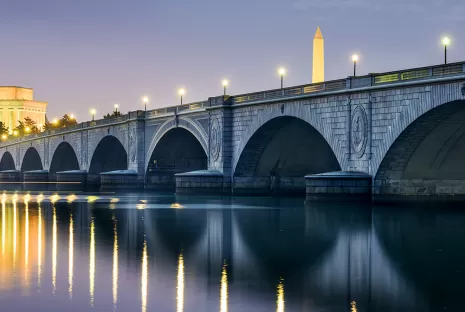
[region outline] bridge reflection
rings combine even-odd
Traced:
[[[461,278],[461,253],[455,255],[452,251],[463,246],[448,235],[449,231],[442,228],[444,224],[456,224],[449,218],[462,218],[456,215],[433,215],[429,217],[377,209],[331,205],[292,207],[288,201],[264,210],[256,200],[243,199],[222,201],[221,209],[188,209],[189,204],[168,205],[163,209],[126,209],[118,203],[113,203],[113,209],[103,208],[94,203],[58,201],[58,196],[49,197],[47,202],[38,196],[2,195],[1,232],[2,251],[0,267],[0,291],[19,289],[25,294],[40,292],[42,296],[52,295],[84,303],[82,310],[90,307],[101,310],[132,310],[150,311],[156,307],[162,310],[191,311],[194,307],[199,310],[218,311],[270,310],[289,311],[329,309],[352,311],[429,310],[430,305],[460,307],[460,295],[446,285],[452,280],[455,288],[458,281],[450,272],[456,270]],[[419,262],[433,246],[440,248],[453,267],[444,279],[432,261]],[[428,242],[421,239],[429,232],[436,233]],[[429,222],[434,217],[439,228]],[[451,232],[457,234],[457,226]],[[239,206],[243,209],[230,209]]]

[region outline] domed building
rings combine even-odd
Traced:
[[[33,89],[13,86],[0,86],[0,121],[12,132],[14,128],[18,126],[18,121],[23,121],[25,117],[28,117],[35,121],[39,127],[46,123],[46,110],[48,103],[34,100],[33,93]]]

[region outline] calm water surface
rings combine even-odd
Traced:
[[[442,205],[431,207],[378,207],[342,204],[304,204],[302,199],[244,198],[195,198],[147,194],[118,196],[114,194],[76,195],[1,194],[0,311],[9,311],[232,311],[465,311],[465,215],[458,209],[448,209]]]

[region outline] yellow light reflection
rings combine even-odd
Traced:
[[[14,271],[15,273],[16,259],[17,239],[17,196],[16,193],[13,197],[13,241],[13,257],[14,261],[13,262]]]
[[[357,308],[356,303],[357,302],[353,301],[351,303],[351,312],[357,312]]]
[[[26,286],[29,282],[29,267],[28,269],[29,263],[28,264],[29,259],[29,211],[28,202],[31,196],[27,195],[24,197],[25,209],[25,278]]]
[[[68,283],[69,285],[68,290],[69,294],[69,298],[72,299],[73,291],[73,286],[74,256],[74,227],[73,216],[74,215],[70,214],[69,236],[69,262]]]
[[[147,248],[147,244],[145,238],[144,241],[143,249],[142,262],[142,267],[141,286],[141,290],[142,312],[146,312],[147,310],[147,300],[148,280],[148,263]]]
[[[6,217],[5,198],[5,194],[2,195],[4,195],[2,199],[2,259],[3,259],[5,251],[5,247],[6,229]]]
[[[144,204],[136,204],[136,208],[139,210],[141,210],[145,209],[146,205]]]
[[[179,256],[178,264],[177,283],[177,312],[183,312],[184,304],[184,261],[182,253]]]
[[[277,312],[284,312],[285,310],[284,291],[284,289],[283,280],[281,279],[278,285],[277,290]]]
[[[70,203],[71,203],[77,199],[77,196],[73,194],[68,196],[67,197],[67,202]]]
[[[38,269],[37,267],[38,283],[39,289],[40,291],[41,283],[41,270],[42,246],[42,216],[40,204],[39,202],[38,211],[38,259],[38,265],[37,263]]]
[[[57,224],[56,209],[57,208],[53,207],[52,228],[52,278],[53,294],[57,293],[56,292],[56,283],[57,263]]]
[[[99,197],[95,196],[89,196],[87,197],[88,203],[92,203],[99,199]]]
[[[109,201],[112,203],[117,203],[121,200],[118,198],[113,198]]]
[[[37,199],[36,200],[39,205],[43,200],[44,198],[44,195],[43,194],[39,194],[38,196],[37,194]]]
[[[227,267],[224,263],[223,267],[221,279],[220,294],[220,312],[227,312],[228,310],[228,286],[227,271]]]
[[[89,268],[89,282],[90,280],[89,289],[90,301],[90,305],[93,306],[94,302],[94,298],[95,276],[95,229],[94,220],[92,217],[90,227],[90,246],[89,257],[90,261]]]
[[[50,200],[52,204],[56,202],[60,199],[60,196],[56,194],[55,194],[51,196],[50,195]]]
[[[178,203],[174,203],[170,205],[170,208],[177,209],[181,209],[185,207]]]
[[[113,270],[112,274],[113,280],[113,285],[112,289],[113,293],[113,299],[114,309],[116,310],[117,301],[118,297],[118,245],[118,240],[117,227],[117,223],[115,219],[114,222],[114,236],[113,257]]]

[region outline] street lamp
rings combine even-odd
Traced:
[[[149,100],[147,96],[144,96],[143,98],[144,108],[145,112],[147,109],[147,104]]]
[[[25,130],[26,133],[28,133],[32,130],[31,129],[30,127],[26,127]]]
[[[18,135],[18,131],[16,130],[14,130],[13,133],[14,136],[17,136]]]
[[[51,122],[56,126],[58,123],[58,119],[56,118]]]
[[[72,121],[73,120],[75,119],[75,116],[72,114],[70,114],[69,117]]]
[[[282,67],[278,69],[278,72],[280,76],[281,80],[281,90],[283,87],[283,80],[286,73],[286,69]]]
[[[180,103],[182,107],[183,101],[183,95],[185,95],[185,91],[186,93],[185,89],[181,88],[178,92],[180,96]]]
[[[7,135],[5,134],[2,135],[2,140],[6,140],[7,139]]]
[[[96,110],[95,109],[91,109],[90,114],[91,112],[92,117],[92,121],[96,120],[95,119]]]
[[[224,95],[226,95],[226,89],[229,83],[230,82],[226,79],[225,78],[222,82],[222,83],[224,90]]]
[[[354,73],[353,75],[355,78],[356,74],[356,66],[358,59],[358,55],[354,54],[353,56],[352,54],[352,59],[354,63]]]
[[[450,43],[450,39],[448,37],[444,37],[442,41],[444,45],[444,56],[445,64],[447,64],[447,47]]]
[[[119,104],[118,106],[118,104],[114,104],[115,111],[115,115],[119,114],[118,113]]]

